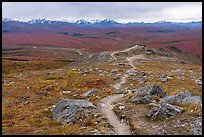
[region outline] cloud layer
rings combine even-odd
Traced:
[[[119,22],[130,22],[134,21],[139,22],[146,22],[165,21],[186,22],[191,21],[202,20],[202,2],[2,2],[2,13],[3,17],[13,18],[14,19],[27,20],[37,18],[43,18],[55,20],[62,20],[75,21],[81,19],[85,19],[90,20],[110,18],[115,20]]]

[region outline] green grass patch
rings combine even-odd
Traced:
[[[44,75],[43,80],[55,80],[62,79],[62,77],[60,76],[56,76],[48,75],[50,76],[45,76]]]

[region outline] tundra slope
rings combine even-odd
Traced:
[[[107,104],[110,108],[103,108],[98,110],[105,110],[101,113],[106,117],[108,114],[107,122],[115,127],[114,134],[142,134],[151,129],[149,121],[143,120],[144,112],[141,108],[132,104],[129,106],[124,106],[132,112],[127,111],[132,116],[139,111],[141,112],[138,116],[137,122],[143,122],[147,123],[139,127],[143,132],[138,131],[135,133],[132,129],[132,122],[128,123],[121,123],[120,116],[112,111],[110,107],[115,107],[114,102],[119,102],[126,99],[129,94],[123,94],[114,95],[118,89],[126,90],[127,87],[133,89],[141,87],[147,84],[151,84],[157,82],[168,91],[169,94],[174,95],[178,92],[182,92],[184,88],[194,90],[196,94],[200,94],[201,86],[196,84],[191,79],[196,79],[201,75],[199,72],[201,67],[198,65],[194,65],[199,62],[192,59],[194,57],[181,52],[174,48],[156,49],[151,49],[141,45],[136,45],[129,50],[121,50],[112,54],[115,58],[111,57],[112,52],[96,53],[89,53],[81,51],[82,55],[81,55],[75,51],[70,51],[70,55],[76,55],[75,61],[57,70],[43,70],[37,72],[32,70],[20,73],[15,70],[18,74],[4,75],[3,79],[4,83],[2,83],[3,87],[2,95],[3,101],[3,130],[5,134],[88,134],[93,134],[99,132],[98,134],[110,134],[106,132],[108,127],[105,120],[99,121],[94,117],[89,119],[89,127],[83,127],[85,120],[81,124],[79,119],[79,124],[68,125],[65,127],[61,127],[52,121],[49,116],[50,114],[50,106],[55,104],[62,99],[66,98],[75,99],[85,99],[97,104],[101,101]],[[76,85],[82,85],[71,91],[62,85],[68,79],[67,72],[79,72],[80,75],[76,76]],[[143,71],[148,76],[143,84],[137,82],[137,76],[129,75],[128,70],[134,70],[135,68],[139,72]],[[163,83],[155,80],[162,73],[172,74],[173,79],[169,79],[167,83]],[[92,89],[93,88],[97,88],[101,91],[90,97],[79,96]],[[114,69],[118,69],[119,71],[115,73],[121,73],[123,77],[119,80],[113,80],[114,75],[111,71]],[[68,58],[74,57],[64,53],[63,51],[57,51],[62,53]],[[154,134],[165,134],[161,131],[155,130]],[[119,85],[119,88],[114,89],[114,85]],[[26,62],[15,62],[19,65]],[[60,53],[60,58],[56,59],[61,59],[63,58]],[[127,129],[119,131],[120,128]],[[32,55],[33,57],[36,53],[35,51]],[[194,107],[189,105],[189,109]],[[11,91],[19,91],[17,92],[9,92]],[[113,99],[109,95],[113,95]],[[53,128],[49,128],[51,124]],[[13,106],[12,111],[10,106]],[[2,68],[5,70],[5,66]]]

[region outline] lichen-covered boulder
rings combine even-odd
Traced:
[[[53,120],[59,121],[59,122],[63,124],[68,123],[74,123],[75,121],[75,117],[78,111],[82,111],[86,109],[94,109],[95,107],[92,103],[86,100],[78,100],[68,99],[64,99],[62,100],[58,103],[57,104],[52,112],[52,116]]]
[[[174,116],[178,114],[183,112],[183,108],[179,107],[180,106],[173,105],[166,103],[161,103],[159,104],[154,104],[154,106],[151,111],[147,114],[147,117],[151,117],[149,118],[157,120],[159,119],[163,119]]]
[[[166,95],[166,91],[165,93],[162,88],[158,85],[154,84],[150,84],[152,85],[147,85],[141,88],[133,90],[133,92],[134,92],[138,94],[143,94],[152,95],[150,96],[154,95],[164,97]]]
[[[200,96],[196,96],[193,92],[183,92],[183,93],[171,96],[166,96],[163,98],[162,98],[160,102],[164,102],[169,103],[175,102],[175,101],[179,103],[195,103],[202,104],[202,100]]]

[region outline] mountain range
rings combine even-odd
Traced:
[[[111,19],[97,20],[88,21],[83,19],[74,22],[72,21],[62,21],[43,19],[35,19],[26,21],[18,20],[7,18],[2,18],[2,42],[8,46],[11,45],[35,45],[56,46],[72,48],[81,48],[88,51],[95,52],[111,51],[116,50],[127,47],[129,45],[136,43],[144,44],[150,47],[162,47],[173,46],[185,51],[192,52],[198,55],[202,55],[202,21],[182,23],[183,22],[169,22],[161,21],[152,23],[136,22],[123,23],[117,22]]]
[[[128,27],[145,25],[146,26],[152,25],[155,26],[159,25],[162,26],[173,26],[173,25],[178,27],[193,28],[201,28],[202,26],[202,21],[183,22],[174,22],[160,21],[152,23],[137,22],[133,22],[123,23],[117,22],[112,19],[107,18],[109,19],[99,20],[99,19],[88,21],[84,19],[81,19],[74,22],[75,21],[61,21],[57,20],[41,19],[34,19],[26,21],[19,20],[15,20],[10,18],[3,17],[5,18],[2,18],[2,23],[11,22],[22,23],[36,25],[57,25],[55,24],[62,25],[68,25],[92,27]]]

